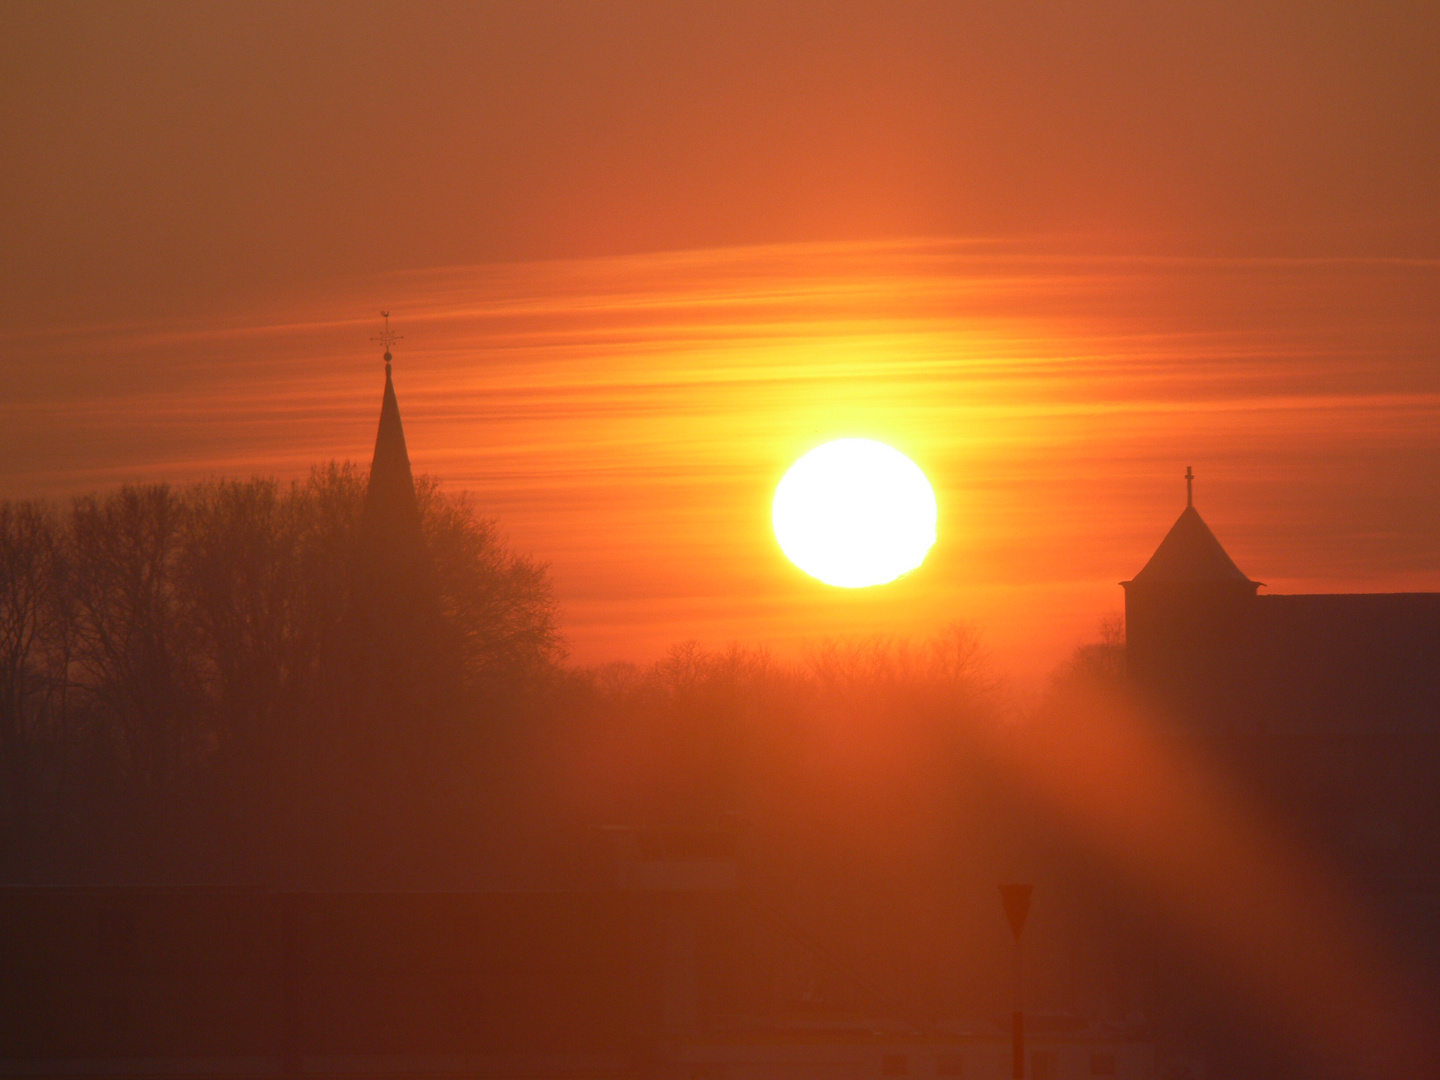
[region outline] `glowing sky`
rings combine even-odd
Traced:
[[[925,633],[955,618],[976,623],[1001,658],[1037,671],[1093,630],[1179,510],[1184,466],[1197,469],[1197,503],[1243,570],[1279,589],[1440,588],[1440,518],[1434,503],[1440,327],[1440,8],[1433,4],[862,3],[550,4],[5,4],[0,16],[5,381],[0,398],[0,496],[63,495],[126,480],[301,472],[329,457],[368,460],[380,390],[376,312],[395,312],[398,389],[415,467],[476,494],[519,547],[550,563],[576,659],[646,658],[681,638],[791,644],[823,632]],[[917,461],[938,489],[941,539],[919,572],[878,592],[840,593],[811,581],[781,558],[768,528],[769,497],[784,468],[817,442],[845,435],[885,440]]]
[[[6,230],[0,277],[9,308],[29,318],[192,310],[200,297],[263,297],[340,275],[491,262],[785,242],[1085,233],[1130,250],[1136,234],[1210,252],[1438,254],[1440,170],[1440,7],[1421,0],[1321,5],[1298,0],[952,2],[795,0],[432,3],[78,3],[13,1],[0,8],[0,118],[8,165],[0,174]]]
[[[1440,263],[1413,260],[1229,259],[1071,255],[1019,245],[938,241],[765,247],[448,269],[336,286],[262,311],[167,324],[40,332],[10,340],[9,354],[26,356],[0,409],[0,483],[8,494],[61,494],[129,480],[271,473],[292,477],[331,457],[368,461],[382,383],[374,314],[383,299],[396,315],[396,381],[415,467],[475,493],[517,546],[550,563],[577,659],[646,658],[676,640],[767,642],[782,649],[826,633],[925,634],[956,618],[978,624],[1001,659],[1031,670],[1051,662],[1122,603],[1116,582],[1136,572],[1183,505],[1183,467],[1197,469],[1197,503],[1242,569],[1276,589],[1440,589],[1440,513],[1433,495],[1440,426],[1440,367],[1434,360]],[[806,449],[840,435],[877,438],[909,454],[933,480],[940,506],[939,542],[921,569],[892,586],[857,592],[821,586],[785,561],[769,529],[770,498],[783,471]]]

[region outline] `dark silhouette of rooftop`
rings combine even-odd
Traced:
[[[1168,711],[1202,727],[1244,728],[1252,731],[1373,732],[1383,728],[1437,726],[1440,703],[1440,594],[1352,594],[1258,595],[1259,585],[1240,571],[1192,505],[1187,505],[1144,568],[1126,583],[1126,661],[1132,681]]]
[[[357,591],[377,594],[374,599],[393,609],[398,604],[415,599],[413,592],[423,587],[424,544],[414,481],[392,375],[392,356],[388,346],[395,338],[389,332],[387,319],[384,387],[378,426],[359,534]]]
[[[391,363],[387,361],[379,422],[368,483],[364,514],[370,533],[381,535],[390,534],[416,543],[420,537],[420,524],[413,477],[393,380]]]
[[[1148,562],[1129,584],[1227,582],[1254,584],[1239,569],[1192,505],[1187,505]]]

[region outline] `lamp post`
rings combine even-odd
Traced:
[[[1012,1018],[1012,1080],[1025,1080],[1021,957],[1021,936],[1030,906],[1033,888],[1032,884],[1009,884],[999,886],[1003,906],[1014,937],[1014,998]]]

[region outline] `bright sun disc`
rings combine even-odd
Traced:
[[[786,556],[806,573],[830,585],[855,589],[886,583],[919,566],[936,540],[937,507],[933,489],[922,471],[908,457],[882,443],[864,439],[840,439],[824,444],[801,457],[786,473],[775,492],[771,516],[776,537]]]

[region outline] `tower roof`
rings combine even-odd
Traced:
[[[417,513],[413,477],[391,372],[391,365],[387,361],[381,410],[368,484],[365,508],[366,515],[377,514],[385,517],[404,518]]]
[[[1190,583],[1217,583],[1221,582],[1253,584],[1238,568],[1192,505],[1188,504],[1150,559],[1129,584]]]
[[[413,590],[417,583],[412,579],[424,560],[424,544],[416,492],[391,371],[391,356],[388,345],[393,338],[386,324],[385,380],[379,422],[360,525],[359,552],[363,576],[372,579],[366,588],[400,592]],[[382,580],[391,582],[388,590],[381,587]]]

